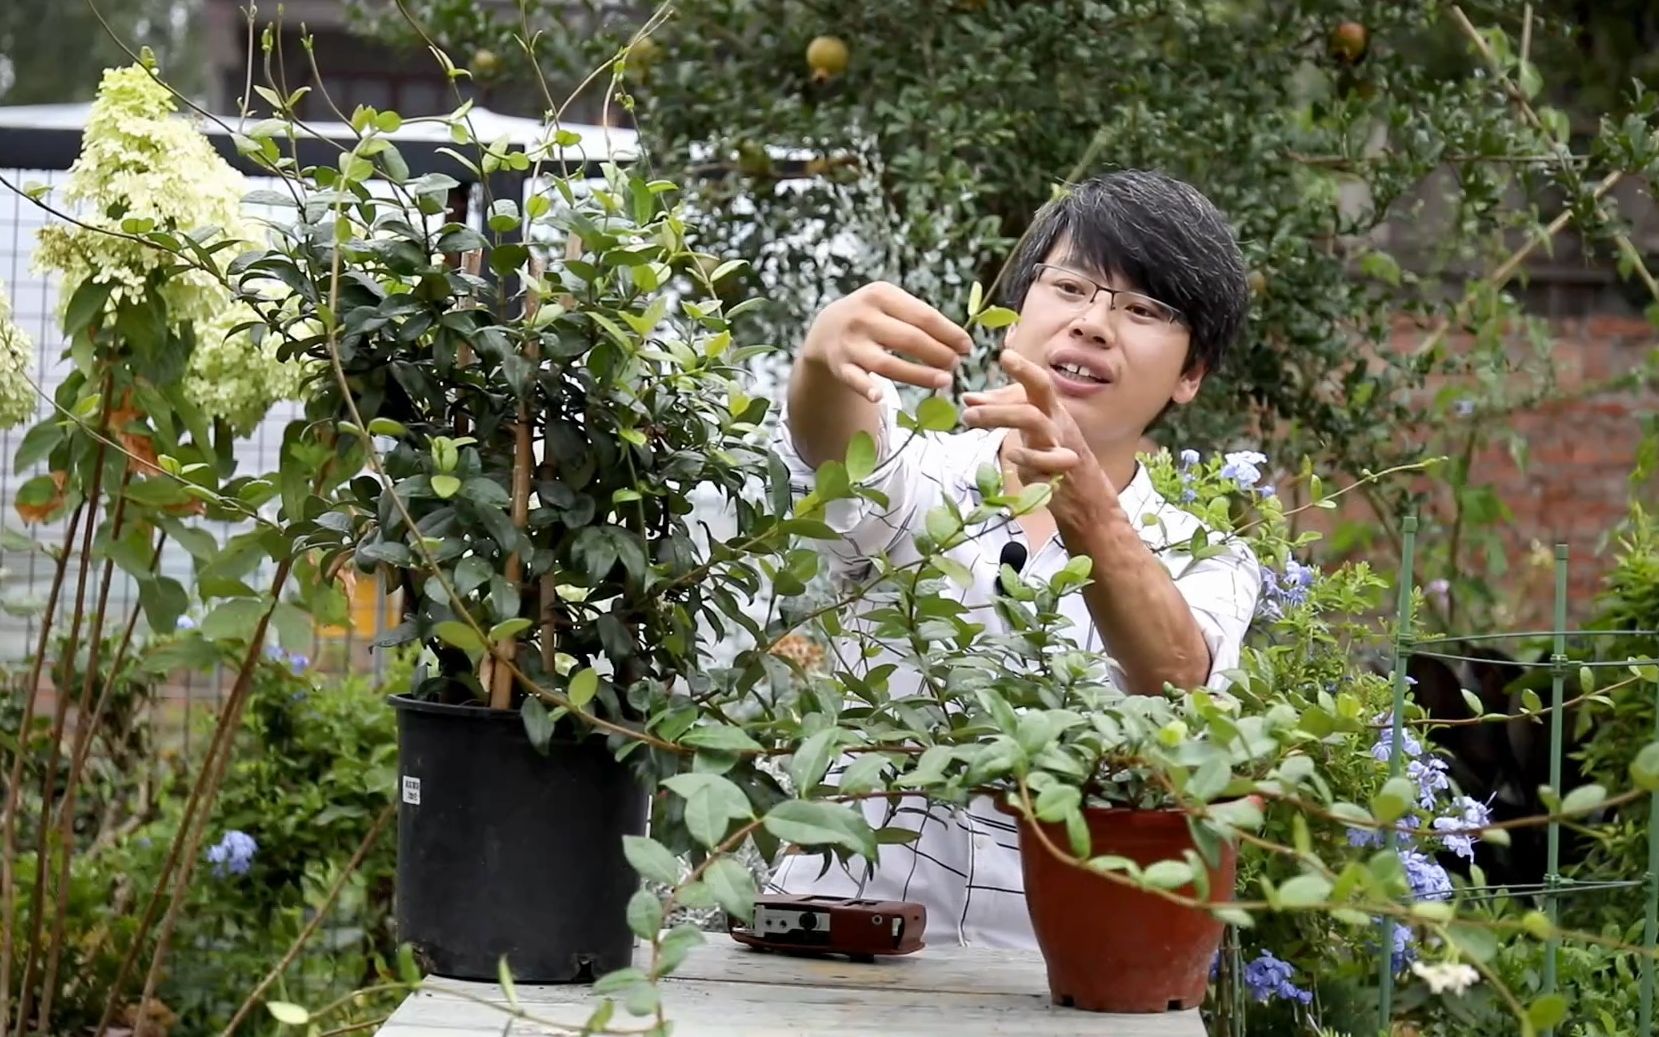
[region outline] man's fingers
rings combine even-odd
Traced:
[[[854,362],[848,362],[841,365],[837,373],[839,380],[848,387],[873,403],[879,403],[882,397],[882,391],[867,371]]]
[[[965,404],[970,407],[988,404],[1023,404],[1027,402],[1025,386],[1015,383],[988,390],[964,393],[962,398]]]
[[[1048,416],[1032,405],[1022,404],[988,404],[968,407],[963,414],[964,423],[974,427],[989,428],[1009,428],[1021,430],[1026,442],[1040,448],[1052,447],[1056,442],[1052,421]]]
[[[880,375],[896,382],[927,388],[939,389],[950,387],[953,376],[947,371],[930,366],[907,361],[872,343],[866,343],[852,350],[852,366],[857,366],[865,371]]]
[[[972,340],[968,333],[933,307],[902,290],[883,293],[879,298],[879,303],[884,311],[901,322],[916,327],[958,355],[966,355],[972,350]]]
[[[923,364],[949,372],[961,363],[962,355],[950,346],[940,341],[923,329],[889,316],[874,314],[862,321],[856,330],[866,336],[877,346]]]
[[[1006,372],[1025,388],[1029,400],[1047,413],[1053,413],[1056,401],[1052,380],[1048,372],[1034,362],[1011,350],[1004,350],[1000,355],[1001,364]]]
[[[1023,472],[1052,476],[1066,473],[1077,467],[1081,461],[1078,454],[1069,448],[1057,447],[1038,449],[1027,447],[1011,447],[1007,452],[1007,460]]]

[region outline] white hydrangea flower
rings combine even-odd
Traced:
[[[13,322],[11,308],[4,284],[0,281],[0,431],[27,423],[36,413],[37,395],[29,379],[34,367],[34,345],[28,335]]]
[[[1480,975],[1477,970],[1468,964],[1448,962],[1440,962],[1429,964],[1419,961],[1411,963],[1412,972],[1423,979],[1433,993],[1440,994],[1449,992],[1456,995],[1463,995],[1471,985],[1479,981]]]
[[[36,268],[63,275],[62,305],[66,306],[77,286],[88,281],[112,284],[111,305],[139,299],[151,274],[175,262],[163,251],[102,232],[120,231],[127,220],[149,220],[157,228],[180,234],[215,228],[217,235],[253,245],[264,239],[263,229],[242,208],[248,185],[190,122],[176,115],[172,94],[139,65],[106,70],[84,134],[82,153],[73,165],[64,198],[83,207],[79,218],[93,229],[64,223],[42,229],[35,257]],[[227,330],[251,318],[252,310],[233,304],[229,292],[207,272],[194,270],[170,273],[161,290],[173,328],[194,322],[199,344],[187,376],[189,388],[212,416],[225,418],[238,432],[248,432],[271,405],[298,392],[304,366],[277,361],[275,344],[255,349],[244,332],[226,340]],[[224,264],[246,248],[232,247],[215,255]]]
[[[224,418],[236,436],[250,434],[277,400],[298,398],[308,368],[304,362],[281,362],[277,356],[280,341],[268,333],[256,348],[247,332],[230,335],[231,329],[256,317],[253,309],[238,303],[195,325],[197,340],[186,375],[187,393],[206,413]],[[265,372],[258,381],[247,376],[252,368]]]

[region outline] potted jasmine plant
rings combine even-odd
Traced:
[[[1003,497],[996,472],[981,472],[982,506],[970,515],[942,507],[916,539],[916,563],[896,567],[879,558],[860,595],[878,600],[855,621],[836,619],[834,633],[853,636],[867,656],[880,644],[917,670],[917,694],[904,696],[847,667],[817,677],[806,708],[842,697],[844,732],[819,736],[859,750],[833,787],[833,794],[877,800],[902,792],[957,806],[988,792],[1018,827],[1026,902],[1056,1002],[1086,1010],[1143,1013],[1197,1007],[1206,997],[1225,923],[1249,924],[1250,914],[1234,905],[1238,834],[1262,829],[1268,802],[1289,796],[1329,802],[1343,794],[1317,776],[1326,756],[1363,756],[1369,718],[1388,689],[1380,678],[1335,696],[1279,680],[1287,651],[1334,660],[1345,648],[1304,622],[1297,646],[1279,647],[1259,633],[1227,690],[1172,690],[1165,696],[1129,695],[1112,685],[1105,657],[1079,648],[1060,606],[1091,577],[1088,558],[1075,559],[1050,582],[1030,580],[1004,570],[1005,598],[995,603],[1007,632],[994,634],[951,597],[949,551],[989,522],[1008,521],[1041,504],[1046,486]],[[1243,457],[1158,457],[1143,458],[1165,499],[1186,501],[1216,537],[1243,536],[1264,568],[1266,617],[1308,612],[1312,572],[1293,559],[1309,538],[1291,536],[1280,500],[1257,489]],[[1317,902],[1333,887],[1326,870],[1299,862],[1283,887],[1289,906]],[[1330,594],[1347,599],[1375,580],[1362,567],[1330,575]],[[901,828],[885,829],[882,807],[864,811],[883,842],[915,837]],[[1362,826],[1390,821],[1393,805],[1378,815],[1346,803],[1341,809]],[[910,424],[947,426],[952,417],[931,403]],[[819,494],[843,484],[834,464],[819,472]],[[848,465],[861,474],[863,448],[854,446]],[[1201,555],[1210,546],[1182,544]],[[1393,895],[1379,880],[1375,895]]]

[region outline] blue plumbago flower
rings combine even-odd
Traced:
[[[1455,415],[1461,418],[1466,418],[1472,416],[1475,411],[1475,403],[1472,399],[1466,398],[1460,398],[1454,402],[1453,408]]]
[[[276,644],[268,644],[265,648],[265,655],[272,660],[279,663],[286,663],[293,674],[298,675],[303,673],[310,665],[308,657],[297,653],[290,654]]]
[[[1404,969],[1415,957],[1415,949],[1412,943],[1412,935],[1410,929],[1405,925],[1395,922],[1392,926],[1392,942],[1391,957],[1394,970],[1398,972]]]
[[[1260,466],[1266,463],[1266,456],[1256,451],[1239,451],[1226,454],[1224,458],[1225,463],[1219,474],[1224,478],[1232,479],[1242,490],[1252,489],[1260,482],[1262,475]]]
[[[238,830],[231,830],[226,833],[218,843],[208,849],[206,856],[217,876],[223,877],[229,874],[244,875],[250,870],[252,859],[258,848],[257,842],[250,836]]]
[[[1381,848],[1386,844],[1386,832],[1380,829],[1369,829],[1349,827],[1347,831],[1347,840],[1351,846]],[[1394,825],[1398,828],[1415,829],[1420,825],[1416,816],[1407,816],[1399,819]],[[1403,840],[1410,840],[1410,836],[1401,833],[1397,845]]]
[[[1284,572],[1280,573],[1265,565],[1258,565],[1263,586],[1257,610],[1273,619],[1281,618],[1287,608],[1293,608],[1304,604],[1309,590],[1316,576],[1316,571],[1313,567],[1303,565],[1293,558],[1286,561]]]
[[[1378,761],[1385,763],[1391,761],[1393,750],[1393,733],[1391,729],[1386,728],[1379,733],[1377,741],[1370,750],[1371,756]],[[1401,732],[1401,750],[1407,758],[1415,758],[1421,755],[1422,747],[1409,728],[1402,727]],[[1384,724],[1389,722],[1390,714],[1383,714],[1377,718],[1376,723]]]
[[[1179,455],[1180,465],[1182,469],[1186,469],[1198,464],[1201,459],[1200,453],[1196,450],[1188,448],[1181,451]]]
[[[195,629],[197,625],[195,621],[189,616],[180,616],[176,621],[176,630],[188,630]]]
[[[1247,990],[1258,1003],[1266,1003],[1276,998],[1307,1004],[1311,1003],[1312,992],[1299,988],[1290,981],[1297,971],[1293,966],[1275,957],[1270,951],[1264,950],[1258,957],[1245,966],[1243,980]]]
[[[1451,782],[1446,761],[1436,755],[1430,754],[1409,762],[1406,768],[1406,776],[1417,783],[1419,792],[1419,803],[1425,809],[1435,809],[1442,792],[1450,791]]]
[[[1417,850],[1402,850],[1399,855],[1414,898],[1418,900],[1433,900],[1446,899],[1452,895],[1453,889],[1449,876],[1444,868],[1432,856]]]
[[[1384,833],[1376,830],[1351,827],[1347,827],[1346,832],[1348,844],[1354,847],[1360,847],[1379,848],[1384,845]]]
[[[1277,493],[1277,488],[1271,484],[1267,484],[1260,487],[1260,495],[1264,498],[1268,498],[1275,497]]]
[[[1473,844],[1480,830],[1492,821],[1488,805],[1467,796],[1459,796],[1453,803],[1455,814],[1434,819],[1431,826],[1439,833],[1447,850],[1457,856],[1469,861],[1473,861]]]

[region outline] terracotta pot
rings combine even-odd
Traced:
[[[1212,916],[1071,865],[1051,853],[1024,818],[1005,806],[1019,821],[1026,902],[1039,946],[1044,956],[1053,1003],[1096,1012],[1156,1013],[1197,1007],[1205,997],[1211,966],[1223,935],[1223,923]],[[1092,855],[1121,855],[1144,866],[1160,860],[1181,860],[1186,849],[1196,849],[1182,813],[1086,807],[1085,814],[1092,840]],[[1209,872],[1211,902],[1232,900],[1237,850],[1224,844],[1220,865]],[[1063,824],[1040,823],[1053,845],[1070,850]],[[1176,891],[1189,897],[1198,895],[1191,886]]]

